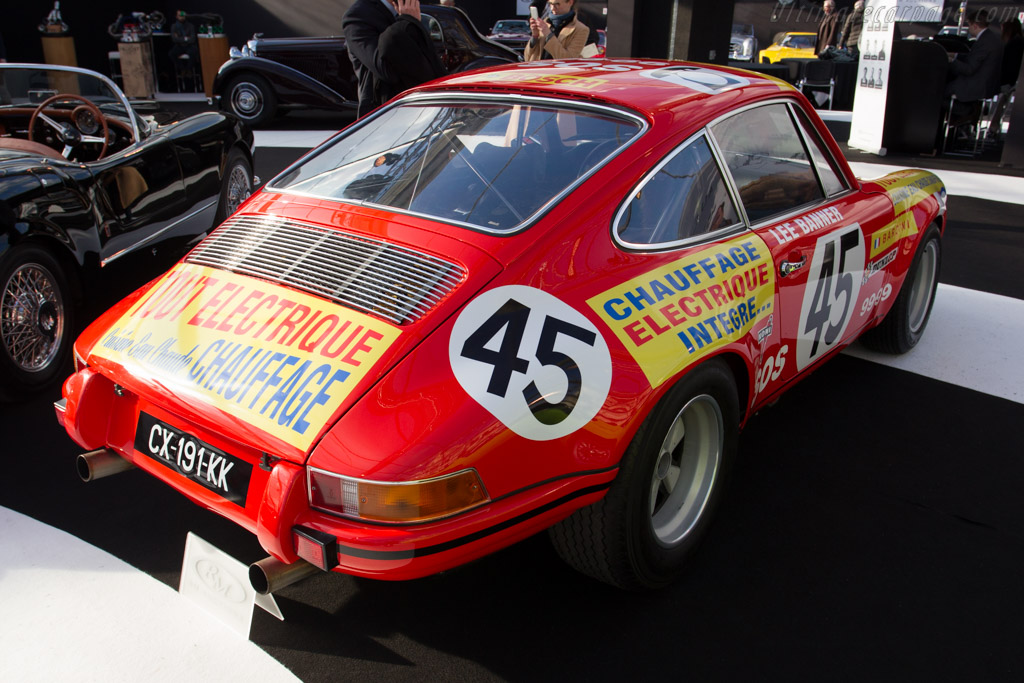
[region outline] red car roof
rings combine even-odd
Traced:
[[[711,108],[732,109],[746,102],[792,90],[792,86],[780,80],[752,72],[706,64],[647,59],[578,59],[574,60],[546,60],[513,64],[455,75],[424,86],[418,90],[484,90],[527,93],[589,99],[630,108],[650,115],[700,101],[704,104],[718,105]]]

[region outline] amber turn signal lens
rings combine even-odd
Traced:
[[[424,522],[449,516],[473,508],[488,501],[487,494],[475,470],[470,469],[430,480],[407,482],[377,482],[354,479],[310,468],[310,500],[313,507],[340,514],[370,521],[397,523],[409,523]]]

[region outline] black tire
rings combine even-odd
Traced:
[[[866,332],[861,339],[865,346],[878,351],[894,354],[906,353],[918,343],[927,325],[934,302],[941,263],[941,238],[937,227],[932,225],[926,231],[919,244],[902,287],[890,311],[878,326]]]
[[[67,278],[58,260],[42,247],[34,245],[21,245],[11,248],[0,260],[0,399],[10,401],[43,389],[64,378],[71,368],[69,362],[75,330],[75,308]]]
[[[226,88],[223,103],[225,107],[251,126],[256,127],[272,119],[276,115],[277,103],[276,94],[264,77],[254,74],[242,74],[232,79]]]
[[[559,555],[574,568],[597,579],[627,590],[657,589],[672,583],[682,571],[710,524],[737,448],[739,416],[738,394],[734,378],[726,363],[714,359],[694,369],[669,391],[648,416],[625,452],[618,475],[606,496],[594,505],[581,509],[548,531]]]
[[[214,225],[218,225],[234,212],[253,192],[253,173],[251,164],[243,152],[235,148],[229,151],[224,168],[218,205]]]

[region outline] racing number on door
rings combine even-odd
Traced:
[[[817,240],[805,290],[799,322],[797,352],[797,365],[801,370],[830,350],[841,341],[854,311],[862,281],[865,255],[864,243],[859,224],[854,224],[835,232],[824,235]]]
[[[509,286],[487,292],[471,303],[456,321],[449,347],[450,360],[456,377],[467,393],[516,433],[537,440],[547,440],[571,433],[594,417],[606,398],[610,383],[610,357],[605,342],[591,322],[574,309],[543,291],[521,286]]]

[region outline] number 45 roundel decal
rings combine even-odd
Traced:
[[[449,358],[456,378],[469,395],[517,435],[533,440],[551,440],[570,434],[589,422],[602,407],[609,391],[611,380],[611,360],[607,345],[596,327],[584,315],[550,294],[527,286],[504,286],[486,292],[467,305],[455,323],[449,343]]]

